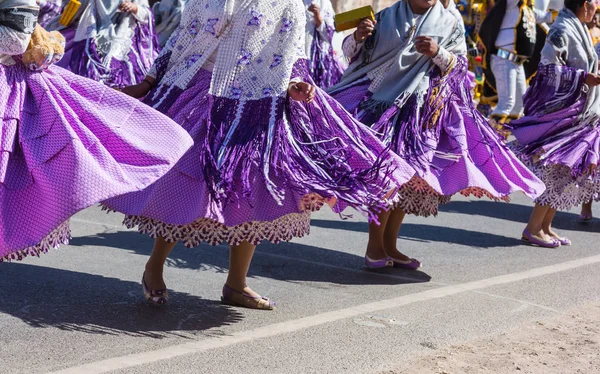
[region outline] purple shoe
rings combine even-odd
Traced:
[[[378,260],[374,260],[370,259],[366,254],[365,257],[365,266],[370,269],[379,269],[383,268],[392,267],[394,266],[394,262],[392,258],[388,257],[383,258]]]
[[[557,240],[563,246],[569,246],[573,243],[568,238],[564,237],[559,237],[554,239]]]
[[[421,267],[421,263],[417,260],[412,258],[410,260],[406,261],[399,260],[392,258],[393,264],[393,266],[397,268],[401,268],[411,270],[416,270],[420,268]]]
[[[526,229],[525,229],[522,234],[522,240],[526,243],[530,245],[538,246],[546,248],[556,248],[561,246],[561,242],[558,240],[553,238],[552,237],[550,241],[545,241],[541,239],[535,237]]]
[[[588,223],[592,221],[593,219],[593,215],[589,214],[581,214],[579,217],[578,222],[581,223]]]

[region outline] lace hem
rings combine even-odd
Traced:
[[[228,226],[208,218],[202,218],[185,225],[176,225],[164,223],[153,219],[137,216],[126,216],[123,222],[127,228],[133,228],[137,226],[139,232],[148,235],[153,238],[162,237],[168,242],[182,241],[185,246],[189,248],[197,247],[203,242],[215,246],[225,242],[231,245],[240,245],[244,240],[256,246],[266,239],[275,245],[283,241],[289,241],[295,237],[302,237],[310,233],[310,211],[299,213],[291,213],[271,221],[251,221],[235,226]]]
[[[51,249],[57,249],[62,244],[67,245],[71,237],[69,221],[66,221],[60,225],[36,245],[24,248],[12,253],[8,254],[3,257],[0,257],[0,262],[20,261],[29,256],[35,256],[39,257],[41,253],[46,253]]]
[[[410,181],[401,187],[398,193],[401,198],[393,205],[393,209],[399,208],[409,214],[425,217],[433,216],[437,216],[438,212],[438,208],[440,204],[448,204],[451,200],[452,196],[441,195],[432,188],[426,181],[419,177],[413,177]],[[510,202],[510,196],[498,197],[494,196],[486,190],[479,187],[470,187],[458,192],[458,193],[466,197],[473,196],[477,198],[487,197],[492,200]]]
[[[568,166],[557,164],[543,166],[536,166],[534,169],[535,174],[546,184],[546,190],[535,202],[541,205],[548,205],[552,208],[558,210],[568,210],[583,203],[600,199],[600,178],[592,179],[588,176],[582,176],[575,178],[572,175],[571,170]]]

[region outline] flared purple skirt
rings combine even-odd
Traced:
[[[67,241],[69,237],[68,219],[75,213],[111,197],[145,188],[165,174],[193,143],[189,135],[170,119],[139,102],[101,84],[78,76],[58,67],[53,67],[42,73],[30,73],[21,63],[11,66],[0,65],[0,186],[0,260],[16,260],[28,255],[36,255]]]
[[[258,245],[263,239],[273,242],[286,241],[309,232],[310,212],[318,209],[325,203],[338,202],[333,208],[340,211],[348,205],[370,215],[391,205],[387,199],[396,188],[409,180],[414,171],[379,142],[372,131],[355,120],[334,100],[319,90],[313,103],[306,104],[278,98],[275,122],[270,124],[272,98],[250,101],[244,105],[238,127],[231,123],[241,104],[235,100],[213,97],[208,92],[212,73],[201,69],[187,90],[172,89],[167,92],[152,92],[145,102],[158,108],[183,126],[195,141],[195,145],[166,176],[145,190],[111,199],[103,204],[109,209],[125,213],[127,226],[137,226],[140,232],[162,237],[169,241],[182,240],[189,248],[205,242],[215,245],[225,241],[233,246],[245,241]],[[310,82],[305,64],[294,74]]]
[[[123,59],[113,58],[109,61],[105,61],[105,57],[99,53],[95,38],[78,41],[74,41],[77,25],[60,31],[67,40],[64,57],[57,65],[71,71],[75,74],[101,82],[113,88],[121,88],[140,83],[149,71],[158,53],[158,41],[154,31],[153,18],[151,15],[149,24],[138,24],[134,33],[131,49]]]
[[[360,121],[372,126],[386,144],[416,170],[412,180],[400,189],[401,200],[397,205],[408,213],[425,216],[437,214],[439,203],[448,203],[453,195],[458,194],[509,201],[509,194],[521,192],[534,199],[544,192],[545,186],[501,141],[482,115],[474,107],[470,91],[469,78],[466,73],[466,61],[459,59],[452,75],[441,85],[440,77],[432,76],[432,93],[435,86],[441,87],[438,97],[428,96],[423,107],[419,108],[414,97],[401,109],[394,106],[380,115],[361,109],[361,104],[367,102],[373,95],[368,91],[371,81],[367,79],[332,95]],[[415,118],[415,113],[421,113],[421,118]]]
[[[552,65],[540,65],[538,72],[524,98],[525,116],[518,120],[511,122],[511,128],[516,141],[513,147],[521,159],[546,183],[547,191],[536,200],[539,204],[548,205],[557,210],[568,210],[577,205],[600,198],[600,175],[597,171],[590,171],[600,162],[600,118],[596,117],[582,118],[587,98],[584,71],[564,66]]]

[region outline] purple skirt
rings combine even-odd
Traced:
[[[600,158],[600,119],[596,117],[584,120],[582,116],[587,98],[584,86],[586,73],[581,70],[555,65],[540,65],[538,72],[524,98],[525,116],[518,120],[511,122],[511,129],[517,140],[513,147],[522,160],[527,163],[546,184],[548,190],[536,201],[543,205],[548,205],[557,210],[567,210],[577,205],[600,197],[600,176],[597,171],[590,174],[590,168],[594,165],[598,165]]]
[[[69,218],[79,211],[116,195],[143,189],[164,175],[193,143],[187,133],[165,116],[139,102],[98,83],[75,75],[58,67],[52,67],[43,73],[31,73],[19,62],[12,66],[0,65],[0,207],[0,260],[19,260],[25,256],[38,254],[69,240]]]
[[[501,141],[482,115],[474,108],[470,88],[470,78],[467,73],[465,59],[458,59],[457,65],[445,77],[441,77],[438,68],[432,76],[430,93],[425,97],[424,105],[419,108],[414,97],[401,109],[394,106],[380,114],[361,109],[372,96],[368,89],[372,82],[365,80],[334,94],[335,98],[360,121],[371,126],[392,150],[409,163],[416,171],[411,181],[400,189],[401,201],[396,205],[408,213],[425,216],[437,214],[439,204],[449,202],[453,194],[461,194],[465,196],[486,197],[496,200],[509,201],[509,194],[521,192],[534,199],[544,192],[545,186]]]
[[[348,205],[370,216],[390,206],[390,201],[386,199],[397,186],[407,182],[414,171],[379,142],[372,131],[355,120],[334,100],[319,89],[314,103],[306,104],[278,98],[275,122],[270,124],[272,98],[249,101],[241,109],[237,100],[214,97],[208,93],[212,73],[201,70],[185,92],[176,88],[163,92],[151,92],[145,102],[158,108],[183,126],[195,141],[195,145],[166,176],[145,190],[111,199],[104,204],[107,209],[127,214],[125,222],[129,227],[137,226],[140,232],[174,241],[180,240],[190,248],[205,242],[216,245],[224,241],[234,246],[246,241],[256,244],[266,239],[274,243],[305,235],[309,232],[310,212],[319,209],[323,204],[337,202],[333,209],[340,211]],[[293,74],[311,82],[306,67],[302,68]],[[239,109],[243,112],[239,126],[235,127],[231,121]]]
[[[121,88],[140,83],[149,71],[158,53],[158,42],[153,25],[154,20],[151,14],[149,24],[138,24],[134,34],[131,48],[125,59],[112,58],[110,62],[105,62],[104,57],[98,51],[95,39],[74,41],[77,25],[68,28],[61,31],[67,41],[64,57],[57,65],[71,71],[75,74],[95,80],[113,88]]]

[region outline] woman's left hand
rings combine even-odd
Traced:
[[[129,1],[123,1],[119,7],[119,9],[123,12],[131,13],[133,14],[137,14],[138,10],[138,5]]]
[[[323,18],[321,14],[321,9],[318,4],[313,3],[309,6],[308,11],[314,14],[315,22],[316,27],[320,27],[323,22]]]
[[[431,58],[437,55],[439,48],[437,42],[430,37],[426,36],[419,36],[415,38],[415,45],[416,51],[422,54]]]
[[[297,83],[290,83],[288,90],[288,94],[292,100],[310,103],[313,101],[316,93],[315,87],[308,83],[304,82],[299,82]]]

